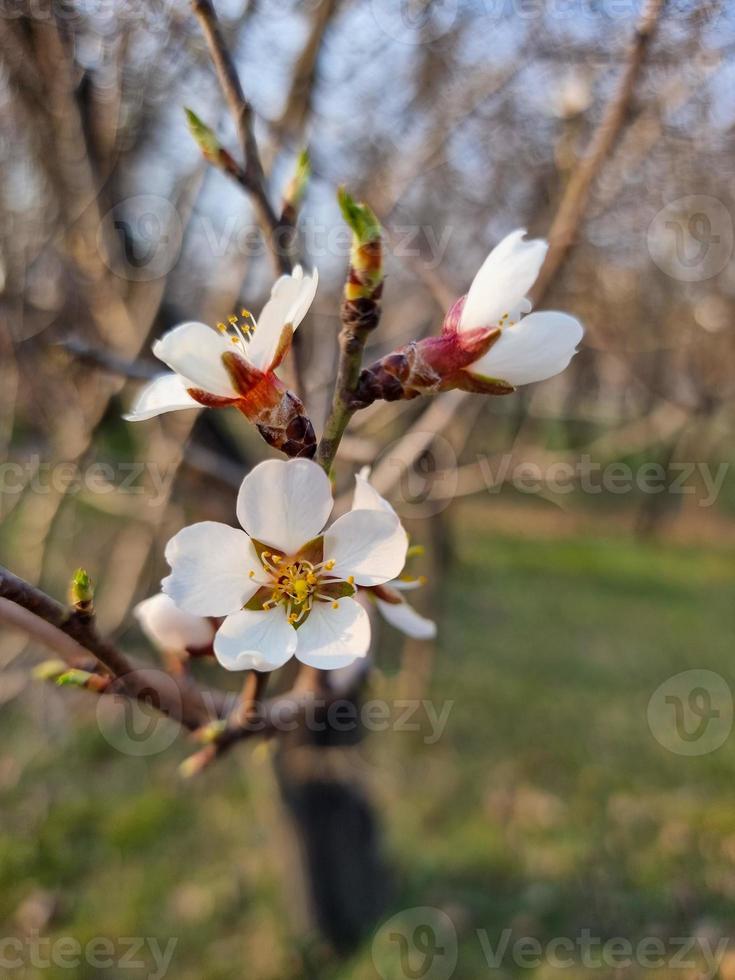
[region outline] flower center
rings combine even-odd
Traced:
[[[257,595],[260,607],[264,610],[273,609],[280,605],[285,608],[289,623],[295,626],[301,623],[309,614],[315,601],[327,602],[338,609],[338,598],[354,592],[354,576],[344,580],[330,573],[335,565],[334,559],[315,563],[303,558],[290,559],[278,553],[262,550],[260,558],[267,579],[260,583],[261,589]],[[251,571],[249,576],[255,580],[255,572]]]
[[[256,328],[256,319],[248,309],[241,309],[239,317],[233,314],[228,318],[227,322],[221,322],[217,323],[217,330],[224,335],[229,337],[232,343],[239,347],[242,352],[246,352],[247,344]]]

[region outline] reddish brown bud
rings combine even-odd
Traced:
[[[387,355],[361,372],[354,398],[355,408],[363,408],[379,398],[388,401],[414,398],[422,394],[431,394],[456,388],[466,391],[500,395],[513,392],[513,387],[502,382],[473,375],[468,369],[489,350],[500,334],[500,329],[480,329],[459,333],[449,327],[442,335],[411,343]]]
[[[267,443],[290,457],[301,457],[312,458],[316,451],[316,438],[312,424],[300,399],[286,388],[273,371],[260,371],[233,351],[223,355],[223,360],[239,396],[234,404],[257,428]]]

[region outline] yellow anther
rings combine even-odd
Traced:
[[[231,314],[228,318],[228,322],[233,326],[237,324],[238,320],[237,316]]]
[[[253,318],[251,312],[245,308],[241,308],[241,316],[245,318],[251,319]]]
[[[336,600],[332,602],[332,607],[333,609],[337,609],[339,608],[339,604]]]
[[[240,342],[238,338],[234,336],[232,338],[231,336],[231,341],[233,344],[237,344]]]
[[[219,321],[216,325],[217,330],[223,333],[226,333],[227,329],[224,323]]]
[[[255,572],[254,570],[250,570],[249,573],[249,577],[250,579],[254,578],[255,574]]]
[[[329,559],[325,564],[325,566],[326,570],[330,570],[333,569],[337,561],[333,559]]]
[[[349,585],[354,585],[355,580],[354,576],[350,575],[346,580]]]

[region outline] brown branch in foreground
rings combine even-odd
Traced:
[[[250,672],[242,693],[233,706],[232,697],[222,692],[199,686],[185,676],[173,676],[161,670],[135,664],[108,642],[98,636],[92,624],[81,621],[65,606],[0,566],[0,621],[22,630],[56,653],[74,670],[89,672],[92,677],[112,678],[112,682],[104,687],[90,686],[98,694],[117,694],[139,700],[189,729],[209,743],[182,765],[182,775],[189,776],[196,774],[238,742],[256,735],[266,737],[293,731],[303,720],[309,707],[321,708],[346,693],[328,688],[318,671],[304,668],[292,690],[268,700],[262,700],[269,673]],[[104,668],[103,674],[95,674],[99,664]]]
[[[210,720],[213,714],[222,709],[224,698],[217,692],[203,690],[185,678],[174,678],[160,670],[139,666],[130,660],[112,644],[99,636],[92,622],[86,622],[64,605],[0,566],[0,597],[21,608],[39,622],[33,623],[27,617],[13,616],[13,624],[25,630],[58,653],[73,666],[78,666],[77,658],[90,653],[116,682],[109,690],[155,705],[163,714],[194,730]],[[9,619],[7,606],[0,609]]]

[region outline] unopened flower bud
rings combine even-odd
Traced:
[[[282,212],[283,220],[290,224],[295,224],[297,214],[307,188],[312,171],[310,156],[308,149],[303,149],[297,158],[295,170],[285,190],[284,195]]]
[[[70,602],[76,613],[84,617],[89,618],[94,615],[94,589],[92,581],[86,570],[80,568],[75,571],[70,584],[69,595]]]
[[[215,165],[220,167],[230,174],[236,174],[239,168],[231,154],[221,146],[213,130],[206,124],[190,108],[185,108],[188,126],[191,134],[206,160]]]
[[[133,612],[147,638],[159,651],[174,653],[200,649],[211,646],[214,635],[214,628],[210,620],[193,615],[178,608],[170,597],[161,592],[137,604]]]
[[[350,257],[350,267],[344,293],[343,319],[348,323],[352,320],[358,326],[369,329],[377,325],[379,317],[379,302],[382,290],[383,276],[382,231],[379,220],[369,206],[355,201],[342,186],[338,192],[338,199],[344,219],[352,231],[352,241]]]
[[[73,668],[66,671],[55,679],[58,686],[74,686],[100,693],[106,689],[111,682],[111,678],[108,676],[97,674],[76,668]]]
[[[32,675],[36,680],[51,681],[57,681],[59,677],[68,671],[68,664],[64,661],[60,659],[51,659],[42,662],[33,668]]]

